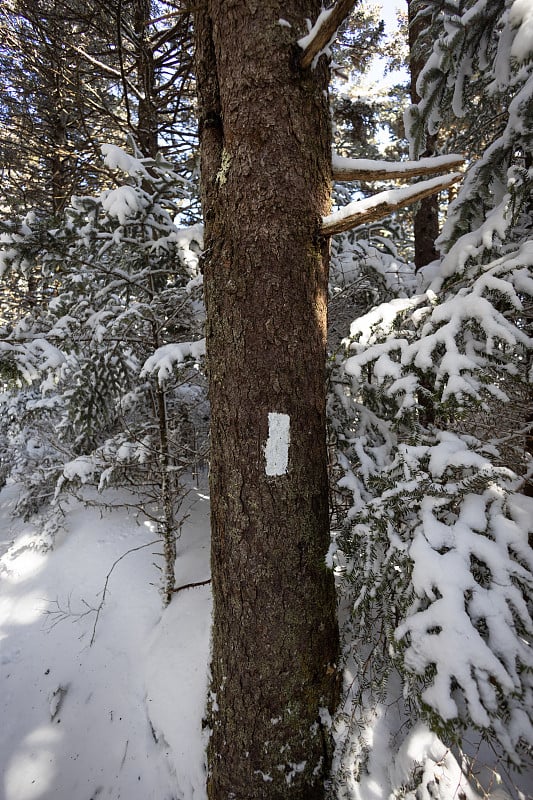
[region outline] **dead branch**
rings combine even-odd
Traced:
[[[90,642],[90,646],[92,646],[95,640],[96,630],[99,619],[99,617],[104,605],[110,577],[115,568],[127,555],[150,546],[160,543],[160,539],[158,539],[130,549],[125,552],[118,558],[115,561],[112,565],[106,576],[105,582],[100,603],[96,609],[91,609],[96,611],[96,615],[94,623]]]
[[[355,0],[339,0],[326,14],[322,14],[309,34],[310,38],[305,47],[300,62],[302,68],[306,69],[310,67],[314,59],[330,42],[335,35],[337,30],[350,13],[355,5]]]
[[[364,224],[384,218],[401,208],[411,205],[416,202],[450,187],[463,177],[462,173],[452,173],[451,175],[420,182],[412,187],[381,192],[369,198],[351,203],[342,209],[323,218],[321,234],[327,236],[343,232]]]
[[[459,155],[452,155],[423,158],[417,161],[392,162],[366,159],[358,159],[344,158],[334,154],[332,160],[332,176],[334,181],[347,181],[356,180],[368,182],[380,180],[402,180],[427,175],[434,175],[460,167],[466,159]]]
[[[210,578],[203,581],[190,583],[173,588],[171,592],[176,593],[188,589],[207,585],[211,583],[211,578]]]

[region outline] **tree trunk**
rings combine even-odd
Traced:
[[[133,22],[136,39],[135,55],[137,72],[137,84],[141,91],[138,109],[138,118],[136,128],[136,139],[139,147],[144,156],[155,158],[158,151],[158,139],[159,123],[156,102],[156,88],[154,54],[147,35],[151,9],[151,0],[135,0],[133,8]]]
[[[435,241],[439,233],[438,211],[439,207],[438,195],[433,195],[422,200],[414,216],[415,269],[417,270],[436,259],[438,255],[435,246]],[[427,17],[422,16],[420,12],[427,1],[407,0],[408,10],[410,90],[411,102],[416,105],[421,99],[416,88],[416,83],[426,61],[427,46],[424,46],[424,35]],[[426,149],[422,156],[432,156],[436,154],[436,137],[428,134],[426,140]]]
[[[315,70],[300,70],[296,38],[305,32],[305,18],[315,19],[321,9],[316,1],[207,0],[196,16],[197,63],[202,159],[202,198],[205,221],[205,285],[211,416],[212,571],[214,604],[208,756],[208,793],[210,800],[261,800],[265,798],[322,798],[330,760],[329,737],[324,721],[338,702],[338,636],[333,576],[323,561],[329,544],[325,422],[325,366],[327,259],[318,230],[330,196],[330,127],[327,96],[327,68],[321,61]],[[283,17],[293,28],[278,24]]]

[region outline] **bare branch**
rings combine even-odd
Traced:
[[[465,159],[460,154],[451,154],[440,156],[424,158],[414,161],[393,162],[378,160],[345,158],[333,153],[332,160],[332,172],[333,180],[340,181],[349,181],[354,180],[369,181],[393,179],[398,180],[412,178],[427,175],[434,175],[452,169],[456,169],[464,163]]]
[[[339,27],[352,10],[355,4],[355,0],[339,0],[332,8],[322,11],[308,35],[300,39],[298,43],[304,51],[300,61],[301,67],[305,69],[310,67],[314,59],[324,48],[328,46],[334,37]]]
[[[180,592],[180,591],[192,588],[208,585],[211,583],[211,578],[210,578],[203,581],[190,583],[173,588],[172,591],[174,593]]]
[[[122,78],[122,73],[119,71],[97,59],[92,56],[87,52],[71,43],[69,45],[71,49],[80,55],[90,63],[100,69],[107,74],[118,78]],[[143,95],[138,90],[130,81],[126,79],[126,84],[137,97],[139,99],[143,99]]]
[[[188,7],[181,10],[176,10],[149,20],[145,23],[145,27],[157,24],[160,22],[164,21],[178,17],[182,17],[193,12],[193,7]]]
[[[96,630],[101,612],[104,606],[109,582],[111,575],[115,568],[127,555],[150,546],[160,543],[160,540],[155,540],[130,549],[125,552],[118,558],[115,561],[112,565],[106,576],[105,582],[100,603],[96,609],[90,609],[96,612],[90,643],[91,647],[95,640]]]
[[[423,181],[405,188],[385,191],[363,200],[353,202],[341,209],[323,218],[323,222],[321,230],[321,235],[331,235],[343,232],[363,224],[376,221],[385,217],[397,210],[407,206],[450,187],[463,177],[463,173],[453,173],[450,175]]]

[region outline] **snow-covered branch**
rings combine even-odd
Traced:
[[[204,339],[192,342],[172,343],[161,346],[147,359],[142,368],[140,376],[144,377],[148,375],[157,373],[160,385],[171,375],[177,364],[182,364],[189,358],[197,360],[205,355],[206,340]]]
[[[333,153],[332,158],[332,171],[333,179],[337,181],[346,181],[357,180],[368,181],[394,179],[405,179],[428,175],[432,175],[460,167],[464,162],[464,158],[458,154],[453,154],[424,158],[414,161],[393,162],[381,160],[346,158]]]
[[[321,230],[322,235],[332,235],[346,231],[365,223],[376,221],[385,217],[397,210],[437,193],[450,187],[463,177],[462,173],[453,173],[447,176],[430,179],[404,188],[384,191],[365,199],[352,202],[339,210],[324,217]]]
[[[331,8],[322,11],[309,33],[298,41],[298,44],[304,51],[300,61],[302,68],[306,69],[311,66],[313,61],[333,40],[339,27],[349,14],[355,4],[355,0],[340,0]]]

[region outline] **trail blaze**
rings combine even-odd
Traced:
[[[266,467],[265,471],[268,476],[279,476],[287,473],[288,465],[288,459],[290,440],[290,419],[289,415],[275,412],[269,412],[268,416],[269,426],[269,432],[267,441],[264,449],[266,462]]]

